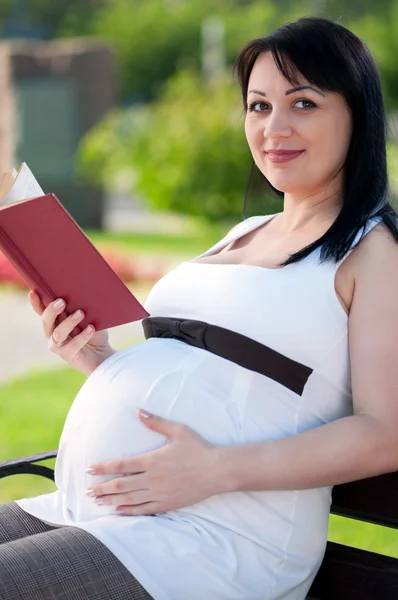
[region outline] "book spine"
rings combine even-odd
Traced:
[[[38,293],[43,302],[46,306],[51,302],[55,300],[55,295],[49,287],[44,281],[24,255],[20,252],[16,246],[6,233],[5,231],[0,228],[0,249],[10,262],[14,266],[24,279],[29,286]]]

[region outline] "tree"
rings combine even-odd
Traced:
[[[148,101],[158,96],[162,84],[180,68],[194,68],[199,70],[201,66],[201,29],[203,21],[210,16],[220,17],[225,24],[226,36],[226,57],[228,64],[232,63],[241,46],[248,40],[259,35],[264,35],[274,25],[276,12],[270,4],[252,0],[244,4],[236,0],[225,0],[221,3],[216,3],[212,0],[127,0],[104,0],[99,10],[94,13],[90,28],[90,33],[108,42],[115,54],[119,71],[121,97],[124,102],[139,101]]]
[[[211,221],[219,221],[230,218],[240,218],[242,211],[245,188],[252,162],[250,153],[244,135],[244,117],[238,88],[228,75],[212,87],[207,87],[200,77],[192,71],[185,70],[177,74],[165,85],[161,98],[145,110],[130,110],[130,120],[124,122],[124,134],[121,135],[122,114],[94,132],[85,141],[81,155],[85,173],[98,181],[98,172],[106,173],[105,177],[112,187],[118,173],[129,171],[133,182],[132,191],[139,194],[154,209],[204,217]],[[266,213],[272,201],[261,193],[261,212]],[[108,159],[110,153],[113,157],[111,165]]]

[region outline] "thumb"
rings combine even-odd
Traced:
[[[28,295],[31,305],[34,310],[37,314],[41,316],[44,311],[45,307],[40,298],[38,294],[33,290],[31,290]]]
[[[169,420],[153,414],[143,409],[139,408],[138,407],[137,412],[138,417],[143,424],[147,427],[153,430],[170,437],[176,434],[176,426],[181,424],[178,424],[174,421]]]

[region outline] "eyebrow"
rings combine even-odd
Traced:
[[[312,86],[308,85],[303,85],[287,90],[284,95],[288,95],[293,93],[297,91],[300,91],[306,89],[310,89],[321,95],[321,96],[325,97],[325,94],[324,94],[320,91]],[[259,90],[254,89],[247,92],[250,93],[255,93],[260,95],[264,97],[266,97],[265,93]]]

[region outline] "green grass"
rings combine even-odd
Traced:
[[[57,448],[60,435],[65,417],[74,398],[86,378],[68,367],[53,371],[35,372],[0,387],[0,461],[38,452]],[[398,558],[398,532],[394,530],[340,518],[332,515],[330,520],[329,539]],[[41,478],[32,476],[15,476],[0,480],[0,502],[8,502],[21,497],[38,495],[55,489],[53,484]]]
[[[57,448],[64,420],[72,401],[85,380],[85,376],[68,367],[50,371],[39,371],[0,386],[0,460],[5,460]],[[0,481],[0,502],[7,502],[20,497],[37,495],[54,489],[53,484],[41,478],[32,476],[14,476]]]
[[[221,238],[228,231],[228,226],[203,226],[198,223],[196,228],[189,228],[187,232],[183,235],[173,235],[165,234],[104,232],[100,231],[90,230],[85,231],[88,236],[91,240],[101,251],[107,249],[119,250],[130,253],[156,255],[172,255],[188,257],[194,256],[203,252]]]

